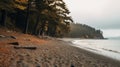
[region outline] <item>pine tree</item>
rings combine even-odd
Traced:
[[[63,1],[64,0],[56,0],[52,3],[55,3],[50,6],[54,9],[54,10],[50,12],[55,12],[50,14],[54,15],[54,21],[55,31],[54,29],[55,35],[59,35],[58,36],[65,33],[69,32],[70,27],[70,23],[73,22],[73,21],[69,15],[69,13],[70,13],[65,4]]]
[[[9,12],[13,12],[14,10],[14,0],[0,0],[0,10],[2,15],[1,20],[1,25],[6,27],[6,23],[7,13]]]
[[[31,2],[32,1],[28,0],[27,10],[26,19],[24,32],[26,35],[28,31],[29,19],[29,15]]]

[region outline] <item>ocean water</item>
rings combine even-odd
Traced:
[[[75,46],[83,49],[86,50],[96,53],[101,55],[106,56],[113,59],[120,61],[120,39],[109,39],[103,40],[105,39],[101,40],[103,39],[65,39],[66,41],[70,41],[74,44],[71,46]]]

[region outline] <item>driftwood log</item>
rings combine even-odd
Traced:
[[[37,48],[36,47],[24,46],[14,46],[15,49],[25,49],[36,50]]]
[[[13,43],[9,43],[7,44],[15,45],[19,45],[19,43],[17,42],[11,42]]]

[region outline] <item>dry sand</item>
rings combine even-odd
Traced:
[[[62,40],[50,39],[41,39],[31,35],[29,35],[13,32],[9,32],[3,31],[5,32],[0,33],[0,35],[4,35],[8,37],[1,37],[0,40],[0,67],[120,67],[120,62],[112,59],[89,52],[76,47],[70,46],[68,42],[60,41]],[[36,47],[36,49],[29,49],[23,48],[17,49],[13,47]],[[18,42],[18,45],[13,45],[8,43],[12,43],[14,42]],[[13,36],[16,38],[12,38],[8,36]]]

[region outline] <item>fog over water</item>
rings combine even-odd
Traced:
[[[66,2],[67,6],[71,13],[70,15],[72,16],[73,20],[77,23],[81,23],[89,25],[96,28],[97,29],[101,29],[103,31],[103,35],[106,37],[119,37],[120,35],[120,0],[63,0]]]

